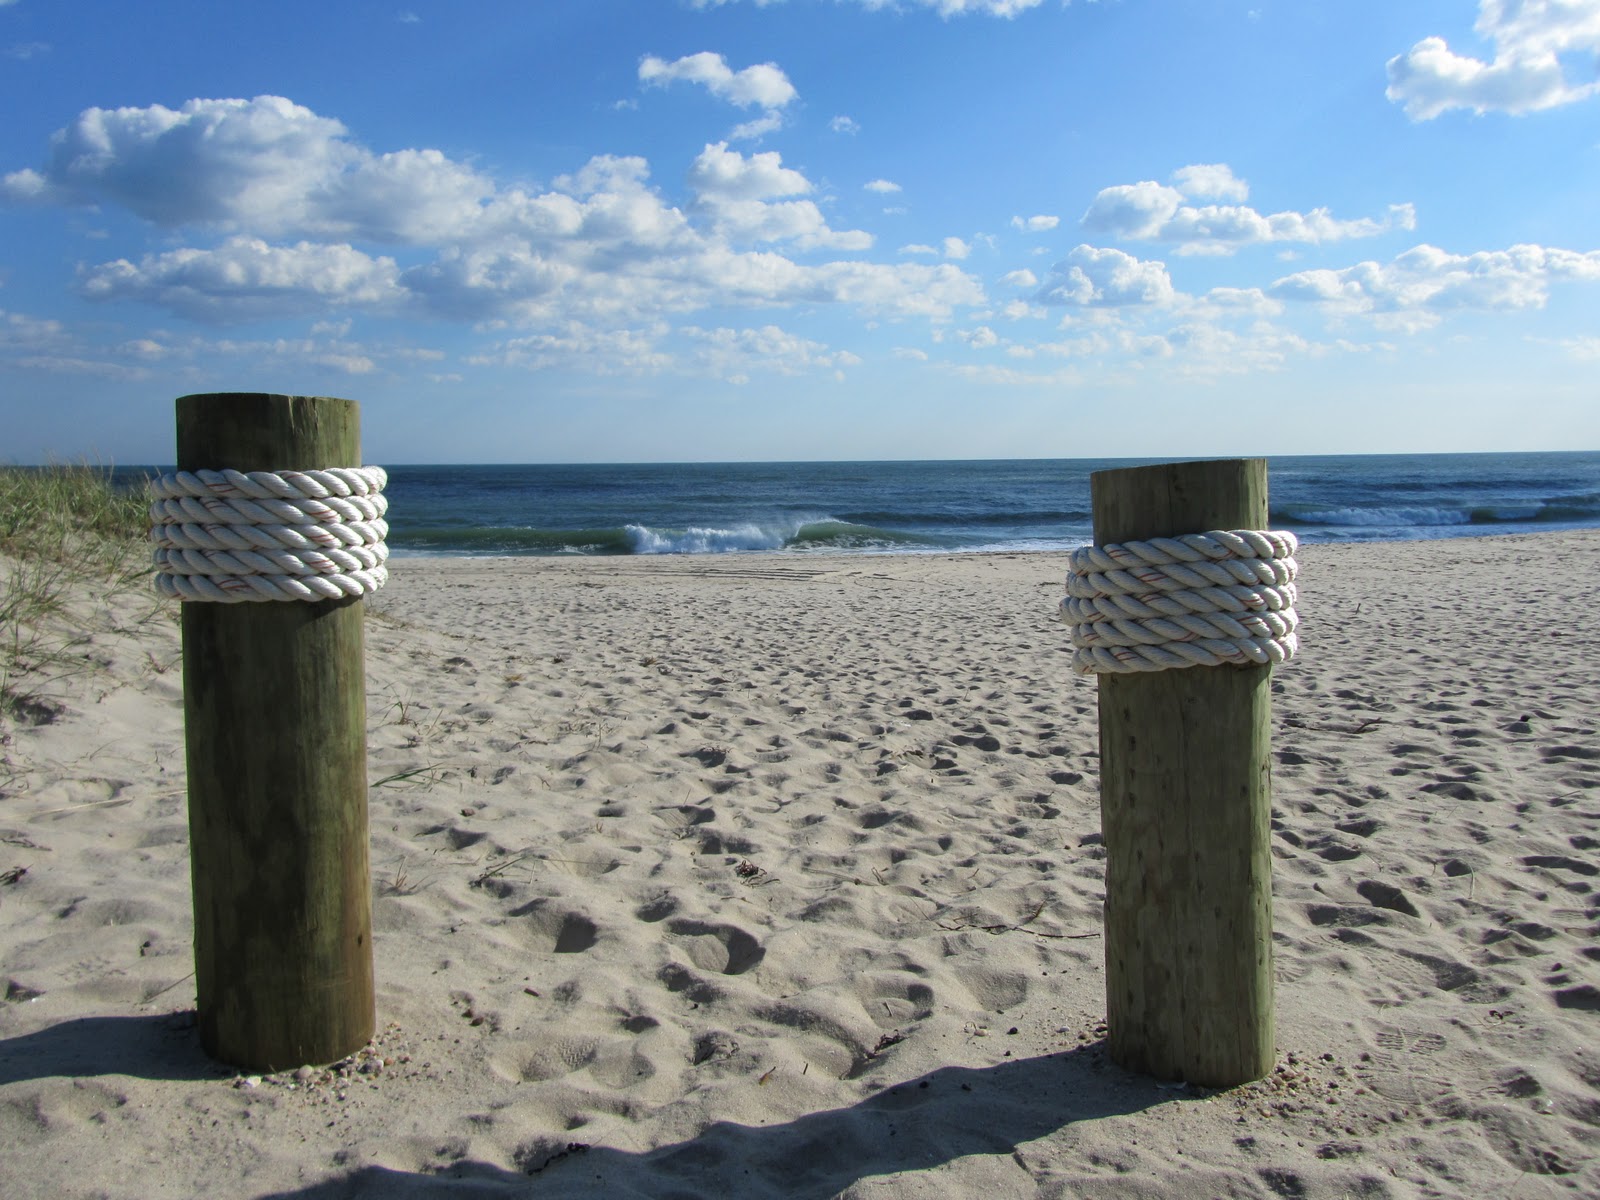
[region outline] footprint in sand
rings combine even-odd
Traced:
[[[670,921],[666,927],[668,932],[697,968],[727,975],[738,975],[749,971],[763,960],[766,950],[753,935],[733,925],[706,922],[684,918]]]
[[[598,942],[598,926],[584,914],[550,907],[544,900],[538,900],[512,911],[511,916],[525,919],[527,928],[533,932],[535,941],[543,945],[549,953],[561,954],[585,952]]]

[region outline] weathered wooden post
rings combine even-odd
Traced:
[[[1105,929],[1109,1047],[1113,1060],[1130,1070],[1211,1087],[1233,1086],[1266,1075],[1274,1060],[1270,828],[1270,665],[1250,663],[1100,676],[1098,683],[1103,832],[1107,854]],[[1097,472],[1091,478],[1095,545],[1220,530],[1265,530],[1268,515],[1266,461],[1254,459],[1172,464]]]
[[[361,1047],[375,1028],[367,829],[363,609],[359,596],[294,603],[185,603],[182,607],[183,664],[199,1027],[205,1051],[227,1063],[260,1072],[334,1061]],[[360,466],[359,406],[344,399],[258,394],[189,395],[176,401],[178,470],[285,471]]]

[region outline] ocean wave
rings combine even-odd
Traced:
[[[692,527],[682,530],[656,530],[636,524],[625,527],[634,554],[709,554],[747,551],[900,549],[915,546],[948,546],[943,540],[840,520],[825,518],[777,525],[751,523],[723,528]]]
[[[1054,523],[1082,524],[1091,520],[1090,512],[1077,510],[1026,510],[985,512],[957,511],[869,511],[841,512],[839,519],[846,522],[877,526],[919,525],[950,526],[990,526],[1003,527],[1036,525]]]
[[[1346,506],[1324,507],[1305,504],[1290,504],[1272,509],[1272,523],[1292,526],[1421,527],[1469,524],[1469,514],[1458,509],[1427,507],[1379,507]]]
[[[556,530],[520,527],[447,527],[392,529],[390,539],[391,548],[401,553],[479,555],[622,555],[719,554],[743,552],[944,549],[962,549],[959,539],[909,533],[827,517],[771,523],[752,522],[717,526],[690,526],[676,530],[634,523],[606,529]]]
[[[432,554],[475,555],[632,554],[631,545],[623,528],[556,530],[522,527],[478,527],[472,526],[404,528],[392,524],[388,541],[392,549],[404,552]]]
[[[1600,514],[1600,493],[1585,493],[1539,500],[1472,506],[1321,506],[1303,503],[1273,506],[1272,522],[1293,527],[1412,529],[1424,530],[1452,526],[1588,522]]]

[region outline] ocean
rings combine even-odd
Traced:
[[[851,552],[890,553],[1064,550],[1092,540],[1089,474],[1098,470],[1160,460],[1006,460],[988,461],[573,465],[389,466],[390,548],[398,555],[586,555]],[[1303,541],[1412,540],[1600,526],[1600,450],[1579,452],[1289,457],[1269,459],[1270,525],[1294,531]]]

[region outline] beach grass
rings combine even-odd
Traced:
[[[88,593],[106,594],[133,586],[150,571],[147,540],[149,487],[114,484],[110,468],[79,461],[36,467],[0,467],[0,716],[14,716],[31,704],[40,680],[56,676],[82,638],[52,625],[71,597]]]

